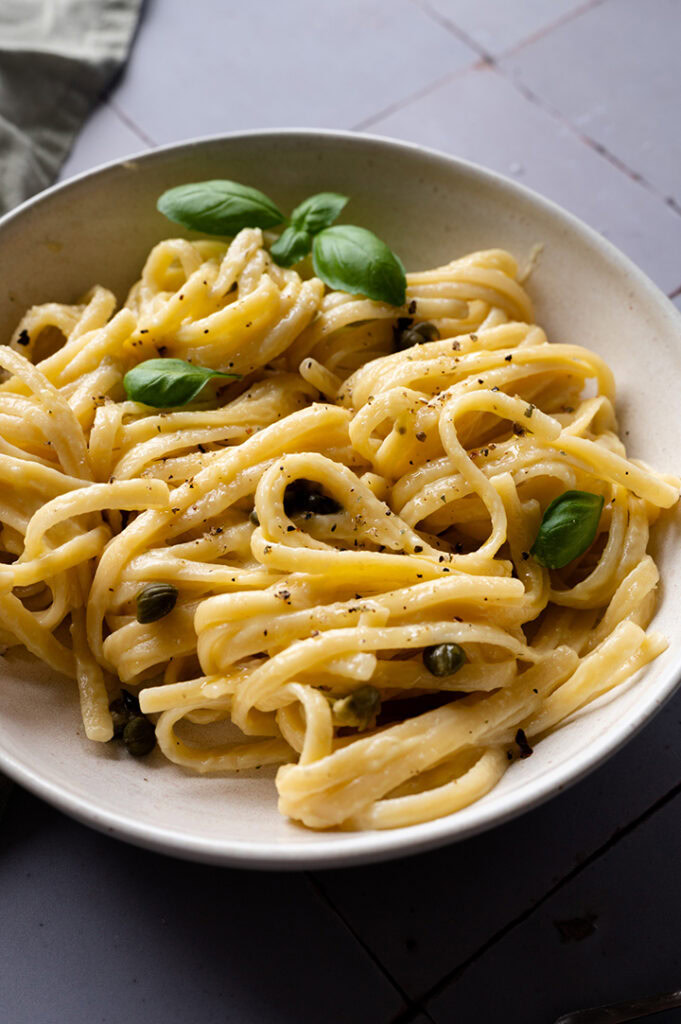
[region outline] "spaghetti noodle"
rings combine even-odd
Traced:
[[[408,275],[404,309],[326,289],[319,279],[273,264],[258,229],[243,229],[231,242],[172,239],[157,244],[121,310],[108,290],[97,286],[76,306],[50,303],[29,309],[0,357],[6,380],[0,385],[0,642],[5,650],[20,645],[77,683],[86,735],[104,743],[114,734],[109,705],[121,682],[138,689],[142,711],[156,717],[157,744],[171,762],[199,772],[226,772],[277,762],[280,811],[310,827],[379,828],[403,826],[451,813],[486,794],[529,745],[592,700],[624,681],[666,647],[660,634],[645,631],[654,610],[658,572],[647,550],[649,526],[678,499],[679,481],[628,457],[615,425],[613,374],[597,355],[575,344],[548,344],[508,252],[476,252],[435,269]],[[562,569],[546,569],[530,553],[544,513],[553,499],[572,488],[604,497],[594,543]],[[123,377],[134,366],[161,355],[241,376],[211,380],[189,407],[161,411],[125,398]],[[178,597],[157,621],[139,621],[135,609],[141,591],[152,584],[172,585]],[[226,722],[240,731],[230,742],[214,738]]]

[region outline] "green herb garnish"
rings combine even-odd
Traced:
[[[272,256],[279,265],[287,267],[299,262],[310,253],[313,242],[313,236],[331,225],[338,216],[348,201],[347,197],[336,193],[325,192],[311,196],[296,207],[291,215],[290,224],[273,244],[270,250]]]
[[[308,231],[288,226],[281,235],[272,245],[270,249],[271,254],[277,264],[284,267],[289,267],[303,259],[309,254],[312,244],[312,236]]]
[[[348,201],[348,197],[340,194],[329,192],[322,192],[309,197],[297,206],[292,213],[290,220],[292,226],[297,229],[306,231],[313,235],[330,226],[338,217]]]
[[[371,232],[363,228],[351,225],[336,225],[322,231],[315,237],[313,245],[313,264],[315,272],[329,287],[397,306],[404,305],[406,290],[406,277],[402,263],[386,244]]]
[[[216,235],[233,235],[245,227],[272,228],[285,221],[285,216],[271,200],[259,190],[228,180],[210,180],[201,182],[184,184],[170,189],[163,193],[157,203],[158,210],[171,220],[193,230]]]
[[[402,263],[386,244],[370,231],[353,225],[332,225],[348,201],[346,196],[331,192],[322,192],[307,198],[294,209],[284,231],[271,247],[272,258],[281,266],[290,267],[312,252],[315,273],[327,286],[396,306],[405,304],[406,278]],[[157,204],[158,209],[170,219],[186,227],[209,234],[232,235],[245,227],[271,228],[286,222],[285,216],[269,198],[258,190],[228,180],[212,180],[178,186],[163,193]]]
[[[123,382],[127,397],[132,400],[157,408],[165,408],[185,405],[198,395],[208,381],[215,378],[240,379],[240,374],[227,373],[200,366],[175,358],[158,358],[144,361],[126,373]]]
[[[604,502],[604,496],[577,490],[568,490],[552,501],[545,511],[535,542],[530,550],[535,560],[541,565],[551,569],[560,569],[585,552],[595,539]]]

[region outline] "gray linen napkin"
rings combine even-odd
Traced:
[[[97,100],[110,85],[125,61],[132,39],[143,0],[0,0],[0,213],[5,212],[53,182],[82,124]],[[4,809],[10,789],[10,781],[0,774],[0,816]]]
[[[0,214],[50,184],[56,176],[80,127],[97,100],[112,82],[124,62],[132,40],[142,0],[0,0]]]

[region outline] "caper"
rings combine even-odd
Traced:
[[[342,511],[342,507],[331,497],[323,493],[319,484],[305,479],[297,479],[286,487],[284,495],[284,511],[288,517],[304,514],[312,514],[325,515],[336,514]]]
[[[355,727],[365,729],[375,714],[379,711],[381,702],[380,691],[372,685],[363,685],[344,698],[339,699],[334,702],[332,708],[334,720],[339,725]]]
[[[452,675],[461,669],[467,660],[464,650],[457,643],[442,643],[425,648],[423,652],[423,662],[428,671],[435,676],[442,677]]]
[[[145,715],[138,715],[130,719],[123,731],[123,741],[129,753],[137,757],[146,755],[153,749],[156,743],[155,726]]]
[[[138,696],[125,688],[121,688],[121,700],[129,716],[142,714],[141,711]]]
[[[121,738],[125,728],[129,721],[134,717],[142,714],[137,696],[128,690],[121,688],[121,696],[113,700],[108,707],[111,714],[114,732],[114,738]]]
[[[393,327],[393,337],[395,350],[400,348],[400,341],[401,335],[410,329],[413,324],[413,317],[401,317],[397,319],[396,323]]]
[[[395,332],[395,346],[397,350],[403,350],[411,347],[415,345],[440,339],[440,334],[438,329],[432,322],[422,322],[415,325],[406,327]]]
[[[136,601],[137,607],[137,621],[143,624],[154,622],[169,614],[175,606],[179,592],[176,587],[168,583],[153,583],[146,586],[138,593]]]
[[[129,714],[123,700],[117,697],[109,706],[113,724],[113,731],[114,738],[121,738],[123,731],[129,720]]]
[[[249,521],[256,527],[260,526],[260,521],[257,512],[254,507],[249,514]]]
[[[312,492],[307,499],[307,506],[306,511],[312,512],[313,514],[326,515],[336,514],[341,511],[341,506],[332,498],[322,493]]]

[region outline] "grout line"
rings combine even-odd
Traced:
[[[406,1023],[412,1016],[419,1012],[424,1012],[422,1007],[412,999],[392,975],[373,951],[353,927],[327,894],[321,882],[312,872],[306,871],[305,875],[319,899],[327,906],[351,935],[380,972],[401,997],[404,1003],[404,1007],[390,1023],[402,1022]]]
[[[110,96],[105,102],[116,116],[149,148],[154,148],[158,143],[135,123],[119,106]]]
[[[425,1007],[416,1003],[412,1009],[401,1012],[393,1018],[390,1024],[412,1024],[416,1016],[421,1015],[432,1024],[436,1024],[433,1018]]]
[[[668,804],[681,795],[681,780],[675,786],[627,824],[615,830],[608,840],[586,857],[550,888],[528,908],[499,929],[476,950],[461,963],[449,971],[433,985],[418,997],[418,1002],[426,1003],[436,997],[452,982],[460,977],[492,948],[520,925],[526,921],[558,892],[607,854],[623,840],[654,816]]]
[[[673,300],[681,294],[681,284],[676,288],[668,293],[668,297]]]
[[[542,99],[515,74],[509,72],[498,63],[508,56],[514,54],[558,28],[610,0],[589,0],[565,15],[529,36],[512,48],[495,56],[488,52],[474,39],[453,22],[431,6],[429,0],[412,0],[413,3],[440,25],[478,54],[484,64],[494,70],[521,93],[527,99],[569,130],[582,142],[626,176],[660,200],[677,214],[681,216],[681,206],[673,197],[664,195],[642,175],[631,168],[603,145],[583,132],[549,103]],[[419,96],[415,96],[405,101],[404,106]]]
[[[477,40],[449,18],[431,5],[430,0],[411,0],[415,5],[442,27],[456,36],[459,40],[478,53],[483,59],[493,62],[503,57],[516,52],[525,46],[531,44],[595,7],[602,5],[607,0],[587,0],[571,11],[566,12],[554,21],[541,27],[514,45],[507,51],[502,51],[495,56],[485,49]]]
[[[487,61],[493,58],[476,39],[471,36],[438,10],[432,7],[428,0],[412,0],[412,3],[420,9],[435,22],[455,36],[463,43],[478,54],[481,58]]]
[[[401,99],[397,100],[352,126],[352,131],[364,131],[376,122],[392,114],[418,100],[423,98],[471,70],[479,66],[479,62],[474,62],[463,67],[447,73],[439,78],[434,80],[412,93]]]
[[[568,118],[547,101],[543,99],[516,75],[508,72],[494,60],[491,68],[514,87],[522,96],[569,130],[577,139],[590,148],[635,183],[660,200],[677,214],[681,216],[681,207],[673,197],[665,196],[641,174],[632,169],[628,165],[599,142],[583,132]]]
[[[505,51],[501,51],[497,56],[497,60],[513,55],[526,46],[530,45],[552,32],[575,19],[604,4],[608,0],[588,0],[571,11],[566,12],[556,20],[537,30]]]

